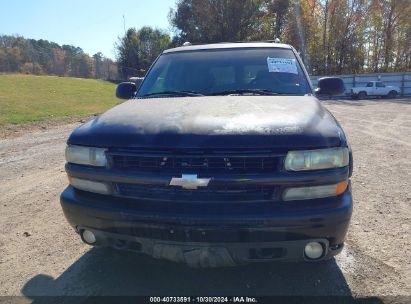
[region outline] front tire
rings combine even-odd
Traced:
[[[390,91],[387,96],[388,98],[392,99],[396,98],[398,93],[397,92],[393,90],[394,91]]]
[[[358,99],[362,100],[360,99],[365,99],[367,95],[366,92],[362,91],[360,93],[359,91],[358,98]]]

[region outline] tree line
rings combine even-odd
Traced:
[[[194,44],[245,41],[265,41],[279,38],[281,42],[293,45],[300,54],[311,75],[320,75],[381,72],[392,72],[411,71],[411,0],[178,0],[175,8],[170,11],[169,20],[174,32],[173,38],[164,32],[145,27],[139,30],[129,29],[124,37],[120,39],[117,46],[118,54],[118,62],[135,70],[118,69],[121,75],[128,76],[137,72],[141,77],[159,53],[165,48],[179,46],[187,41]]]
[[[66,45],[62,46],[45,40],[35,40],[12,36],[0,36],[0,72],[16,72],[81,77],[90,77],[110,79],[127,79],[132,76],[144,76],[155,58],[165,49],[182,45],[186,41],[194,44],[224,42],[279,40],[294,46],[300,54],[311,75],[321,75],[381,72],[394,72],[411,71],[411,0],[177,0],[176,7],[169,12],[169,21],[173,31],[172,35],[165,31],[149,27],[131,28],[115,43],[116,55],[116,62],[104,57],[100,52],[91,57],[83,52],[82,48]]]
[[[294,46],[300,53],[311,74],[317,75],[378,72],[411,71],[411,0],[405,0],[179,0],[176,9],[170,12],[170,20],[176,34],[174,41],[179,44],[186,40],[195,43],[205,43],[227,41],[251,41],[279,39]]]
[[[168,33],[158,29],[154,29],[150,27],[143,27],[137,31],[134,27],[127,30],[125,35],[119,39],[115,46],[117,53],[118,72],[122,79],[126,79],[132,76],[144,76],[146,72],[158,55],[165,49],[171,47],[171,39]]]
[[[22,73],[40,75],[51,75],[90,78],[107,79],[118,79],[116,62],[108,58],[105,58],[100,51],[92,56],[85,53],[81,48],[70,45],[62,45],[44,40],[27,39],[20,36],[16,36],[0,35],[0,72],[15,73]]]

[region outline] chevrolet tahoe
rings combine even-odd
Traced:
[[[352,212],[351,177],[353,158],[344,130],[316,97],[336,95],[344,92],[344,84],[340,78],[322,78],[314,91],[302,61],[293,46],[277,43],[261,42],[257,43],[227,43],[203,45],[187,45],[163,51],[153,64],[138,90],[132,81],[118,84],[116,96],[128,100],[75,129],[68,138],[66,152],[66,170],[70,184],[61,194],[61,206],[68,221],[84,242],[90,245],[129,250],[197,267],[231,266],[255,262],[282,261],[298,261],[313,262],[327,260],[342,251]]]

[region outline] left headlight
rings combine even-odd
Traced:
[[[300,171],[315,170],[335,168],[343,167],[349,165],[349,151],[347,147],[340,147],[336,148],[332,148],[314,150],[294,151],[290,151],[287,155],[285,161],[285,169],[289,171]]]
[[[77,164],[94,166],[103,167],[107,165],[107,159],[105,153],[107,149],[101,148],[89,147],[72,145],[68,145],[65,152],[66,160],[67,162]]]

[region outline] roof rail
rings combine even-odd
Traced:
[[[278,38],[273,39],[275,40],[266,40],[266,42],[273,43],[281,43],[280,39]]]
[[[259,43],[263,42],[270,43],[281,43],[280,39],[278,38],[276,38],[272,40],[250,41],[223,41],[211,43],[201,43],[197,44],[197,43],[194,44],[188,41],[184,42],[181,46],[188,46],[206,44],[218,44],[235,43]]]
[[[248,41],[242,41],[226,42],[217,42],[220,43],[265,43],[263,42],[268,43],[281,43],[280,39],[279,38],[275,38],[275,39],[268,40],[264,40]]]

